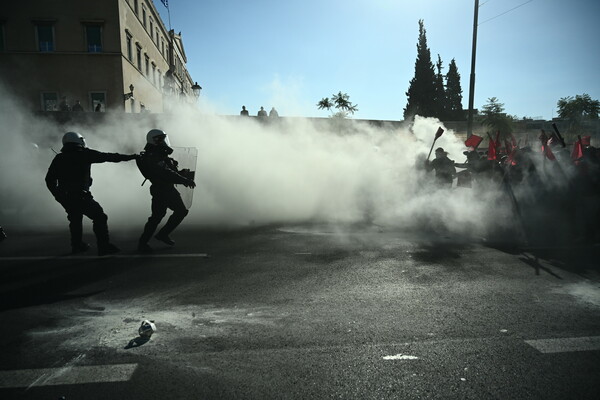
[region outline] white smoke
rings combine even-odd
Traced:
[[[389,126],[378,128],[354,121],[312,120],[301,118],[280,118],[276,123],[262,123],[254,118],[224,117],[202,109],[184,107],[170,114],[104,114],[103,123],[94,125],[60,124],[28,114],[13,98],[0,98],[0,112],[2,120],[0,173],[2,196],[0,223],[39,229],[66,224],[66,215],[45,187],[44,176],[54,155],[50,147],[59,152],[62,134],[71,129],[86,136],[88,147],[104,152],[136,153],[144,149],[146,132],[154,127],[167,131],[172,146],[198,148],[198,157],[194,203],[184,224],[244,226],[254,224],[318,222],[339,223],[367,223],[402,228],[439,227],[451,232],[482,234],[493,224],[503,223],[510,212],[509,203],[494,189],[481,191],[463,188],[439,190],[432,184],[433,176],[417,168],[418,157],[428,153],[436,130],[442,124],[434,119],[416,117],[413,124],[400,129]],[[141,230],[150,212],[149,184],[140,187],[143,178],[132,161],[92,165],[93,184],[91,191],[109,217],[109,226],[121,226]],[[446,130],[434,147],[443,147],[456,162],[464,161],[464,145],[451,130]]]

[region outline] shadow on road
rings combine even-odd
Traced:
[[[76,289],[102,280],[132,267],[109,258],[101,259],[90,258],[90,260],[50,260],[38,261],[25,264],[17,264],[0,270],[0,279],[2,283],[0,291],[0,311],[15,309],[43,304],[49,304],[79,298],[89,297],[101,293],[105,289],[90,290],[79,293],[73,293]]]
[[[150,338],[148,337],[144,337],[138,336],[138,337],[131,339],[128,344],[123,348],[125,349],[129,349],[139,347],[149,342]]]

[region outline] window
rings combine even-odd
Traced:
[[[144,28],[147,28],[147,14],[145,5],[143,5],[142,8],[142,21]]]
[[[97,53],[102,52],[102,27],[99,25],[85,25],[86,40],[87,44],[88,52],[93,53]]]
[[[164,38],[161,39],[162,45],[162,53],[163,57],[165,57],[166,59],[165,50],[165,45]]]
[[[38,44],[38,50],[41,52],[50,52],[54,51],[54,32],[53,23],[49,22],[37,22],[36,25],[36,36]]]
[[[149,18],[150,24],[150,28],[149,33],[152,40],[154,29],[154,22],[152,18],[151,17]]]
[[[156,42],[155,42],[158,48],[159,42],[159,30],[160,29],[156,28]]]
[[[139,14],[139,7],[138,0],[133,0],[134,4],[134,11],[136,15]]]
[[[132,35],[128,32],[126,32],[127,52],[127,56],[130,62],[133,62],[132,40]]]
[[[92,108],[95,112],[105,112],[106,110],[106,104],[105,100],[106,94],[105,92],[91,92],[90,95],[90,104]]]
[[[57,111],[58,107],[58,94],[55,92],[42,92],[41,95],[41,103],[42,111]]]
[[[160,69],[157,69],[157,85],[160,89],[162,86],[162,77]]]
[[[150,70],[149,66],[150,68],[149,56],[146,54],[144,55],[145,59],[145,75],[148,76],[149,76]]]
[[[140,45],[138,44],[136,44],[136,55],[137,67],[141,72],[142,68],[142,50]]]
[[[152,63],[152,78],[151,76],[152,83],[156,85],[156,64],[154,63]]]

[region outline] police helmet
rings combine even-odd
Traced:
[[[82,147],[86,148],[86,143],[84,137],[80,134],[76,132],[68,132],[63,135],[62,142],[63,145],[72,144]]]
[[[147,144],[156,145],[158,146],[163,145],[170,146],[170,145],[167,134],[162,130],[158,129],[152,129],[147,133],[146,140],[147,140]]]

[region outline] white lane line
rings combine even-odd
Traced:
[[[383,359],[386,360],[413,360],[418,359],[418,357],[409,355],[399,354],[395,354],[397,355],[388,356],[384,356]]]
[[[137,364],[119,364],[115,365],[80,366],[57,368],[35,369],[0,371],[0,388],[8,388],[50,386],[76,384],[116,382],[120,382],[129,381],[137,367]]]
[[[70,255],[64,256],[16,256],[0,257],[0,261],[34,261],[57,260],[82,260],[115,258],[118,259],[152,258],[204,258],[208,257],[208,253],[188,253],[186,254],[121,254],[102,256],[86,255],[74,256]]]
[[[553,339],[527,340],[525,342],[533,347],[542,353],[555,353],[566,352],[589,351],[600,350],[600,336],[596,336],[592,337],[561,338]]]

